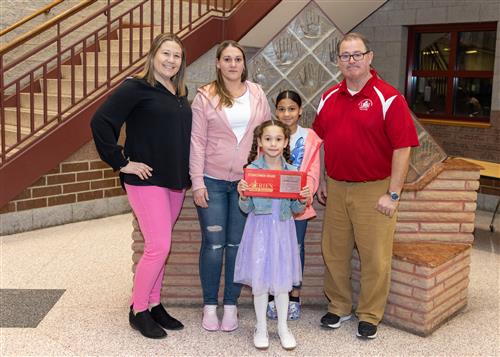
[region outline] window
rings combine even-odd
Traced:
[[[486,23],[437,25],[426,25],[409,27],[407,67],[406,98],[412,110],[419,118],[473,122],[489,122],[491,106],[496,39],[496,23]]]

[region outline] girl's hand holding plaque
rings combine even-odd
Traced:
[[[300,199],[310,196],[309,188],[306,189],[306,174],[300,171],[280,170],[245,169],[244,169],[244,179],[246,186],[247,185],[243,191],[245,196],[279,198]],[[238,189],[241,187],[238,184]]]

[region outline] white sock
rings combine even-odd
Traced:
[[[278,323],[278,330],[284,332],[288,331],[287,319],[288,315],[288,308],[289,298],[288,293],[283,293],[281,294],[275,295],[275,302],[277,311]]]
[[[257,320],[256,326],[257,330],[262,332],[267,331],[267,319],[266,312],[268,301],[268,295],[269,294],[266,293],[259,295],[254,295],[254,306],[256,317],[256,322]]]

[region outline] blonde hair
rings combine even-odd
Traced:
[[[175,34],[165,33],[166,34],[161,34],[155,37],[151,45],[151,47],[147,55],[143,70],[135,76],[136,78],[145,79],[150,85],[155,86],[158,82],[154,76],[154,59],[157,53],[164,42],[171,41],[176,43],[180,46],[182,53],[181,65],[176,75],[171,78],[172,81],[179,96],[186,96],[187,94],[185,81],[186,65],[186,60],[185,49],[180,39]]]
[[[227,89],[220,69],[216,67],[216,80],[213,81],[210,86],[214,89],[215,94],[219,96],[220,100],[217,108],[226,107],[232,107],[234,102],[234,98]],[[244,66],[243,71],[241,75],[241,82],[245,82],[248,76],[247,67],[246,57],[245,52],[241,45],[237,42],[232,40],[226,40],[221,43],[218,47],[216,52],[216,56],[217,60],[220,60],[223,51],[230,46],[234,47],[240,50],[243,56]]]

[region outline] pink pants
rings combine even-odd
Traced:
[[[164,274],[165,262],[170,250],[172,230],[180,212],[183,203],[185,190],[176,190],[155,186],[135,186],[125,184],[129,202],[138,220],[140,228],[144,238],[144,253],[136,267],[131,304],[136,312],[145,311],[149,306],[160,302],[160,295]]]

